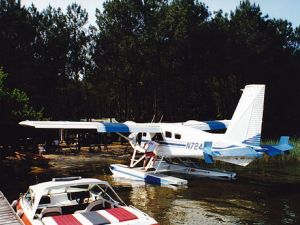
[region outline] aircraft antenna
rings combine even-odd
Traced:
[[[156,115],[155,113],[152,118],[151,123],[153,123],[155,119]]]
[[[164,115],[162,115],[159,122],[160,124],[162,120]]]

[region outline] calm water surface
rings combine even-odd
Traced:
[[[257,163],[245,168],[234,168],[239,175],[236,181],[222,181],[203,178],[199,179],[189,179],[188,187],[175,189],[151,185],[123,180],[115,180],[110,174],[108,167],[110,163],[118,163],[125,160],[121,158],[104,157],[99,154],[85,154],[78,156],[47,156],[50,160],[48,165],[29,166],[11,162],[10,166],[2,166],[0,171],[1,179],[0,189],[4,192],[10,201],[16,198],[20,192],[25,192],[29,185],[39,182],[47,181],[53,177],[70,176],[79,175],[83,177],[92,177],[107,180],[114,186],[117,192],[126,203],[131,204],[152,216],[162,225],[187,224],[191,225],[206,224],[300,224],[300,164],[296,161],[276,161]]]

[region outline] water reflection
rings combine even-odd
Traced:
[[[263,175],[254,171],[251,177],[248,169],[245,174],[240,170],[239,179],[233,182],[212,180],[208,179],[195,179],[189,181],[189,187],[185,189],[173,189],[149,185],[133,185],[129,195],[129,200],[132,204],[153,216],[159,220],[160,224],[264,224],[299,224],[300,206],[299,200],[300,196],[299,190],[300,186],[297,179],[291,182],[295,174],[290,175],[272,169],[272,173],[264,172]],[[115,181],[115,185],[122,185],[119,180]],[[273,180],[269,177],[277,177]]]
[[[239,221],[249,221],[253,214],[259,215],[259,206],[254,201],[228,198],[223,195],[217,195],[213,197],[208,197],[205,192],[201,194],[201,187],[191,187],[188,189],[178,189],[178,190],[150,185],[144,185],[142,186],[134,186],[130,192],[129,198],[131,203],[138,208],[148,213],[159,220],[160,224],[168,224],[172,225],[179,224],[235,224]],[[256,217],[255,221],[262,220]],[[212,187],[215,183],[211,183]]]
[[[300,172],[298,163],[294,163],[279,165],[275,163],[266,164],[263,168],[260,164],[254,165],[245,169],[238,169],[238,180],[231,182],[206,179],[196,179],[190,180],[187,188],[172,189],[170,188],[144,184],[143,182],[134,182],[123,179],[113,179],[108,170],[109,163],[123,163],[124,159],[104,157],[99,154],[87,154],[79,156],[48,156],[50,160],[48,166],[29,166],[12,163],[6,166],[1,166],[0,175],[2,180],[0,188],[7,196],[10,201],[16,198],[20,192],[24,192],[33,183],[47,181],[53,177],[70,176],[93,177],[109,181],[124,201],[136,207],[157,219],[161,225],[187,224],[191,225],[196,224],[300,224]]]
[[[295,213],[291,207],[288,200],[287,199],[283,199],[282,202],[283,207],[282,214],[283,214],[282,217],[282,224],[291,224],[296,223],[297,217]]]

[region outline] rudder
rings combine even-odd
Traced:
[[[248,145],[259,146],[261,139],[261,133],[263,113],[264,101],[265,85],[258,85],[248,85],[244,87],[243,93],[240,99],[236,109],[234,113],[229,126],[225,134],[226,140],[236,143],[243,143]]]

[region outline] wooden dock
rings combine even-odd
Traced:
[[[6,198],[2,192],[0,190],[0,224],[3,225],[23,225],[22,221],[17,217],[14,211]]]

